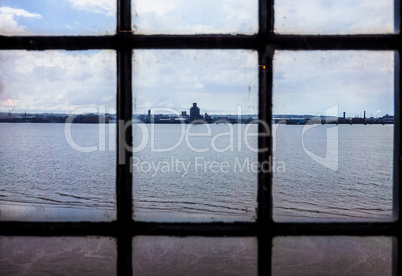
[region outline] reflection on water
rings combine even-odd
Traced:
[[[236,125],[226,124],[186,125],[185,127],[191,135],[186,135],[182,142],[180,138],[183,133],[183,125],[165,124],[149,125],[142,124],[134,126],[134,145],[142,150],[133,153],[133,177],[134,215],[135,219],[145,221],[255,221],[256,217],[257,197],[257,153],[253,150],[257,148],[257,136],[247,137],[247,143],[243,138],[244,133],[257,133],[257,125]],[[140,147],[145,132],[150,133],[147,140],[143,143],[144,147]]]
[[[4,237],[0,237],[0,270],[2,275],[79,275],[84,275],[103,276],[116,274],[116,244],[114,240],[109,238],[87,237]]]
[[[386,221],[392,220],[392,197],[393,139],[393,125],[320,125],[306,131],[303,136],[303,126],[289,125],[279,125],[274,136],[274,159],[284,161],[286,165],[286,173],[274,173],[273,188],[274,220],[279,221],[369,221],[376,220]],[[332,170],[312,159],[305,151],[309,151],[319,156],[326,157],[326,148],[328,139],[336,139],[338,147],[335,156],[338,161],[338,170]],[[328,136],[327,129],[338,128],[338,134],[334,137]]]
[[[240,275],[257,275],[257,242],[256,238],[237,238],[227,237],[223,238],[215,237],[187,237],[183,238],[175,237],[153,236],[139,236],[134,238],[133,243],[133,269],[134,275]]]
[[[392,275],[392,237],[342,237],[338,236],[328,237],[322,237],[314,236],[312,237],[278,237],[273,239],[272,275],[276,276],[317,275]]]
[[[115,124],[106,126],[105,136],[99,135],[99,129],[102,129],[105,125],[85,124],[72,124],[71,133],[75,143],[83,147],[90,147],[104,145],[105,151],[81,152],[73,149],[67,141],[65,134],[65,124],[49,123],[45,124],[37,123],[0,123],[1,138],[0,149],[0,220],[89,220],[93,221],[110,220],[115,217],[115,162],[116,158],[115,145]],[[109,143],[109,137],[113,137],[112,143]]]
[[[321,219],[383,219],[390,215],[392,203],[392,126],[339,126],[339,171],[332,172],[308,159],[300,142],[302,126],[281,126],[276,133],[276,162],[285,162],[286,170],[274,176],[274,213],[277,220],[291,218],[316,220]],[[96,219],[107,217],[107,209],[113,212],[114,204],[115,150],[81,154],[68,147],[63,134],[63,124],[0,124],[4,134],[0,149],[1,183],[0,191],[1,207],[1,218],[58,220],[62,218],[75,220],[75,211],[80,219],[93,219],[87,210],[99,212]],[[183,171],[160,173],[133,171],[135,215],[146,220],[171,219],[186,220],[240,219],[255,220],[257,172],[217,173],[198,168],[199,174],[193,173],[195,167],[193,162],[186,175]],[[256,275],[257,244],[255,238],[212,238],[134,237],[133,242],[133,270],[140,275],[153,271],[157,274],[187,274],[198,275],[222,273],[229,275]],[[349,274],[378,275],[391,274],[392,239],[385,237],[280,237],[273,240],[273,275],[330,275]],[[107,275],[115,273],[115,244],[110,239],[2,237],[0,241],[0,267],[7,275],[28,273],[32,275],[41,275],[50,271],[60,271],[66,275],[73,271],[75,275]],[[186,162],[200,156],[205,161],[229,162],[229,168],[233,169],[236,157],[255,161],[257,155],[251,151],[237,151],[239,137],[234,136],[235,150],[220,152],[212,151],[193,154],[182,145],[170,153],[162,152],[150,154],[147,150],[132,154],[141,160],[153,163],[170,158]],[[99,142],[97,125],[76,125],[73,134],[81,146],[92,146]],[[304,136],[306,149],[321,156],[326,126],[321,126]],[[162,148],[177,138],[176,125],[156,125],[156,147]],[[189,141],[199,148],[210,147],[211,140],[194,137]],[[215,141],[218,148],[225,148],[229,138],[223,136]],[[228,130],[226,125],[213,125],[212,134]],[[255,147],[257,142],[250,137],[249,143]],[[198,131],[204,132],[201,125]]]

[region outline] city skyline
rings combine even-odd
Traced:
[[[202,120],[204,116],[215,116],[228,115],[232,117],[239,116],[252,116],[256,118],[258,117],[258,113],[211,113],[203,112],[199,105],[193,101],[192,105],[185,110],[170,108],[152,108],[147,110],[147,112],[137,113],[133,113],[133,116],[143,115],[150,116],[162,115],[174,117],[188,117],[191,121],[199,119]],[[308,117],[329,117],[350,118],[380,118],[386,116],[395,116],[392,113],[378,114],[374,117],[372,113],[369,114],[365,111],[348,114],[345,112],[339,112],[339,116],[332,115],[329,113],[318,113],[300,114],[290,113],[286,114],[280,113],[273,113],[272,118],[291,118],[292,116],[301,117],[305,116]],[[30,112],[14,112],[15,107],[9,98],[9,102],[13,105],[11,110],[4,112],[0,111],[0,118],[13,116],[18,117],[30,115],[100,115],[116,115],[116,109],[113,108],[109,109],[105,109],[104,106],[93,112],[79,113],[64,113],[44,112],[40,113]]]

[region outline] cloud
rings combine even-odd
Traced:
[[[348,0],[307,0],[301,1],[287,0],[275,1],[275,31],[279,33],[320,34],[355,34],[360,33],[364,34],[387,33],[394,33],[394,21],[393,23],[394,13],[393,8],[394,4],[394,0],[384,0],[380,1],[374,0],[356,0],[352,1]]]
[[[205,88],[204,87],[204,85],[202,83],[198,82],[194,85],[194,88],[199,89]]]
[[[138,0],[133,2],[133,15],[134,13],[133,23],[137,33],[154,34],[199,34],[228,33],[255,34],[258,30],[258,5],[257,1],[230,0],[223,0],[219,1],[211,0],[197,1],[175,0],[170,1],[156,0],[152,1],[144,0]]]
[[[344,110],[349,117],[365,110],[369,113],[374,113],[379,109],[390,114],[393,109],[394,97],[394,52],[389,51],[276,51],[274,59],[273,110],[274,114],[310,114],[315,115],[338,103],[340,115]]]
[[[4,7],[0,7],[0,14],[10,14],[15,16],[30,17],[37,18],[41,18],[41,15],[37,13],[31,13],[22,9],[15,9],[10,7],[2,6]]]
[[[0,34],[5,35],[12,35],[10,34],[17,35],[26,34],[26,28],[23,26],[19,26],[18,21],[17,23],[16,17],[22,17],[40,19],[43,17],[40,14],[36,13],[31,13],[25,10],[21,9],[16,9],[9,7],[5,6],[1,6],[3,7],[0,7]]]
[[[61,112],[69,113],[80,107],[101,105],[115,108],[116,90],[116,64],[114,51],[2,51],[0,55],[0,84],[3,88],[3,92],[0,96],[0,111],[8,110],[10,105],[7,99],[11,98],[16,107],[16,112],[52,112],[56,113]],[[86,108],[79,110],[85,112]]]
[[[114,0],[66,0],[70,3],[71,3],[74,8],[82,10],[89,12],[97,13],[101,13],[106,15],[109,16],[115,16],[116,12],[116,1]]]
[[[242,106],[244,113],[256,114],[258,109],[258,57],[256,52],[243,50],[135,50],[134,55],[133,93],[136,100],[135,113],[144,113],[148,109],[154,107],[170,107],[180,110],[188,110],[193,102],[198,102],[202,112],[215,113],[236,113],[238,104]]]

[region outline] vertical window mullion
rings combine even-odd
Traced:
[[[268,127],[268,130],[260,123],[258,126],[260,134],[258,140],[259,149],[266,149],[258,153],[258,160],[262,167],[258,174],[258,212],[257,216],[258,234],[258,267],[259,275],[270,275],[271,265],[271,248],[273,233],[272,200],[272,171],[268,170],[272,160],[272,99],[272,80],[273,78],[272,65],[274,49],[266,45],[266,49],[259,49],[259,118],[260,122],[265,122]]]
[[[116,33],[117,35],[124,34],[131,34],[131,29],[132,31],[131,24],[131,0],[117,0],[117,28]]]
[[[118,223],[131,223],[132,219],[132,175],[130,167],[130,162],[132,155],[132,134],[131,130],[132,114],[132,49],[124,46],[121,38],[117,46],[117,135],[117,179],[116,183],[117,219]],[[117,0],[117,37],[131,36],[131,0]]]
[[[117,208],[117,222],[125,224],[130,225],[132,218],[132,173],[130,167],[130,162],[132,155],[131,146],[132,148],[132,139],[131,126],[132,110],[131,79],[132,49],[118,49],[117,52],[117,84],[117,116],[118,120],[117,125],[117,149],[118,161],[117,168],[116,196]]]
[[[398,256],[401,251],[401,224],[400,201],[402,197],[402,180],[400,176],[400,168],[402,168],[402,150],[401,139],[402,135],[401,120],[401,116],[402,98],[400,94],[402,83],[401,67],[400,57],[402,53],[402,48],[401,44],[402,40],[402,35],[400,31],[400,25],[402,21],[402,8],[400,0],[394,0],[394,27],[398,37],[398,43],[399,47],[394,59],[395,67],[394,74],[395,78],[394,83],[394,106],[394,115],[395,119],[394,124],[394,150],[393,175],[394,179],[393,184],[393,208],[394,216],[397,220],[396,221],[398,231],[398,235],[394,237],[393,244],[392,261],[393,275],[398,275],[398,272],[402,271],[401,266],[398,261]]]
[[[400,95],[400,88],[402,84],[402,78],[400,65],[400,58],[402,47],[401,48],[402,35],[398,32],[399,44],[398,42],[399,47],[394,56],[394,115],[395,119],[394,124],[394,150],[393,175],[394,179],[393,183],[393,213],[394,217],[400,225],[400,206],[399,202],[402,195],[401,194],[402,190],[400,188],[402,179],[400,179],[399,174],[399,170],[402,166],[402,149],[401,144],[402,130],[400,125],[401,121],[401,115],[402,99]],[[394,12],[395,30],[399,32],[399,28],[401,20],[402,10],[398,0],[394,0]]]
[[[272,173],[266,167],[272,157],[272,137],[271,133],[272,104],[272,81],[273,77],[272,73],[272,63],[274,51],[271,47],[267,46],[259,51],[259,118],[260,122],[265,122],[269,129],[267,129],[261,124],[258,125],[260,134],[258,138],[258,143],[261,150],[258,154],[258,161],[265,167],[258,173],[258,217],[257,221],[259,225],[267,226],[273,222],[272,217]]]
[[[131,235],[126,234],[128,235],[119,235],[117,238],[117,271],[116,275],[121,276],[131,275],[133,274],[132,265],[132,239]]]
[[[259,149],[268,149],[258,153],[258,160],[260,164],[271,164],[270,159],[272,155],[272,83],[273,77],[272,64],[274,51],[272,47],[267,44],[267,37],[272,34],[274,26],[274,0],[259,0],[259,27],[260,45],[258,46],[259,62],[259,110],[258,114],[260,122],[265,122],[269,129],[265,129],[262,124],[258,124],[260,136],[258,138]],[[257,215],[258,237],[258,275],[271,275],[272,255],[273,222],[272,211],[272,171],[260,170],[258,177],[258,211]],[[268,132],[269,136],[264,135]]]
[[[131,231],[133,206],[132,201],[132,175],[130,167],[132,154],[132,131],[131,127],[132,115],[132,49],[124,46],[122,37],[131,35],[131,0],[117,0],[117,26],[116,35],[118,40],[117,47],[117,140],[117,164],[116,181],[117,223],[117,275],[132,275],[132,240]]]
[[[399,174],[399,170],[402,166],[402,150],[401,144],[402,130],[400,125],[401,121],[401,113],[402,99],[400,95],[401,80],[402,80],[400,65],[400,60],[401,46],[394,56],[394,114],[395,118],[394,125],[394,152],[393,159],[394,157],[393,166],[393,215],[400,230],[401,223],[400,218],[400,199],[402,198],[401,191],[401,179]],[[401,268],[398,262],[398,255],[401,249],[400,246],[400,233],[393,242],[392,249],[392,254],[393,258],[392,261],[393,275],[397,275]],[[401,38],[401,35],[398,36]]]
[[[274,0],[259,0],[259,35],[264,36],[268,35],[272,33],[274,29]]]

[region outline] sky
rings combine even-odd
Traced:
[[[172,0],[168,1],[164,0],[137,0],[133,2],[133,26],[136,33],[147,34],[212,34],[216,33],[243,34],[254,34],[258,32],[258,0],[194,0],[190,1],[186,0]]]
[[[338,114],[325,113],[325,115],[340,116],[345,112],[347,117],[363,116],[364,110],[368,116],[378,117],[387,114],[394,115],[394,52],[390,51],[277,51],[274,56],[273,103],[273,114],[298,114],[323,115],[325,110],[337,105]]]
[[[212,114],[236,114],[240,105],[242,114],[258,114],[258,56],[256,51],[236,50],[136,50],[134,54],[133,71],[133,85],[136,113],[146,113],[148,109],[169,108],[188,112],[194,101],[199,105],[201,114],[207,113]]]
[[[56,1],[52,0],[0,0],[0,34],[7,35],[96,35],[115,34],[116,26],[116,14],[115,16],[116,5],[113,0],[60,0]]]
[[[116,99],[116,56],[114,51],[53,51],[0,51],[0,112],[7,112],[15,107],[14,113],[76,113],[95,113],[100,105],[111,113],[115,113]]]
[[[303,34],[358,34],[393,33],[400,28],[394,24],[394,11],[393,6],[394,0],[297,0],[281,0],[275,2],[275,21],[274,26],[276,32],[286,34],[296,33]]]
[[[188,111],[193,102],[198,102],[202,113],[219,114],[236,113],[240,104],[243,113],[254,114],[258,112],[258,70],[257,55],[254,51],[231,50],[172,50],[152,51],[139,50],[134,52],[133,69],[133,91],[135,112],[144,113],[150,108],[171,108]],[[274,62],[273,110],[275,114],[317,114],[334,105],[338,105],[340,117],[344,110],[350,116],[361,114],[365,110],[372,115],[393,114],[394,56],[392,52],[361,52],[276,51]],[[15,112],[30,112],[81,113],[89,109],[84,106],[115,108],[116,94],[116,56],[114,51],[0,51],[0,112],[7,112],[15,107]],[[230,0],[212,0],[196,1],[174,0],[138,0],[133,2],[133,28],[135,33],[150,34],[188,34],[202,33],[255,34],[258,30],[258,1]],[[114,34],[116,29],[115,0],[0,0],[0,35],[95,35]],[[395,28],[393,17],[393,0],[282,0],[275,3],[275,32],[280,33],[326,34],[373,33],[393,33]]]

